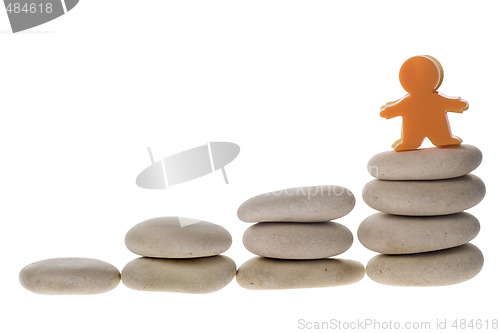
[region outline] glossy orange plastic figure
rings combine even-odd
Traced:
[[[436,146],[460,145],[462,141],[459,137],[452,135],[446,112],[462,112],[468,109],[468,102],[458,97],[453,98],[444,96],[437,91],[443,80],[443,70],[441,64],[434,58],[430,56],[417,56],[409,59],[402,65],[399,75],[401,85],[409,94],[397,101],[388,103],[381,108],[380,116],[388,119],[398,116],[402,116],[402,137],[392,145],[395,151],[418,149],[426,137]]]

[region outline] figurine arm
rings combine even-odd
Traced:
[[[444,101],[446,106],[446,111],[451,112],[456,112],[461,113],[466,110],[467,110],[469,106],[467,101],[459,97],[448,97],[444,95],[440,94]]]
[[[404,109],[403,111],[402,103],[404,99],[406,96],[401,99],[393,102],[390,102],[383,106],[381,108],[380,116],[384,118],[389,119],[399,116],[402,116]]]

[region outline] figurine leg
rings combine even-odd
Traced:
[[[395,148],[402,140],[402,138],[401,138],[397,140],[392,144],[392,146],[390,147]]]
[[[395,151],[401,151],[417,149],[422,143],[424,139],[424,137],[420,136],[413,136],[403,135],[403,138],[399,140],[394,143],[393,147]]]
[[[459,137],[451,135],[450,136],[446,136],[442,137],[443,136],[437,136],[429,137],[429,139],[434,145],[438,147],[443,146],[455,145],[459,145],[463,142],[462,141]]]

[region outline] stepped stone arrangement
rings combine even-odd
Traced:
[[[485,197],[485,186],[481,179],[469,173],[480,165],[482,158],[480,150],[471,145],[430,148],[399,152],[389,151],[374,156],[368,163],[368,172],[377,179],[368,183],[363,190],[363,199],[371,207],[381,212],[366,218],[358,228],[358,238],[365,247],[380,254],[367,263],[367,275],[376,282],[392,285],[417,286],[448,285],[465,281],[477,275],[481,269],[484,261],[481,251],[469,242],[479,233],[480,225],[478,220],[472,215],[463,211],[473,207]]]
[[[112,290],[122,281],[129,288],[144,291],[160,291],[203,294],[217,291],[228,285],[235,277],[240,286],[254,290],[330,287],[355,283],[364,277],[365,267],[357,261],[332,258],[346,252],[353,244],[353,235],[347,227],[335,221],[349,214],[355,206],[355,198],[349,190],[340,186],[327,185],[292,188],[258,195],[244,202],[238,209],[238,219],[252,224],[243,235],[243,245],[256,256],[241,265],[237,271],[234,260],[221,254],[230,248],[232,241],[230,233],[222,227],[213,223],[180,217],[159,217],[142,222],[131,228],[125,236],[125,244],[130,251],[141,256],[128,263],[121,272],[112,265],[96,259],[82,258],[58,258],[39,261],[24,267],[19,274],[21,285],[32,292],[43,294],[95,294]],[[361,243],[370,250],[380,253],[368,262],[366,272],[371,279],[382,284],[402,286],[429,286],[448,285],[463,282],[476,276],[482,268],[484,259],[480,250],[470,243],[479,233],[480,223],[473,215],[464,211],[480,203],[485,195],[486,189],[481,179],[471,173],[482,161],[482,152],[471,144],[396,152],[392,151],[376,155],[368,162],[368,172],[377,179],[368,182],[363,191],[364,202],[380,212],[368,217],[360,224],[357,235]]]
[[[122,281],[128,288],[144,291],[163,291],[187,293],[210,293],[221,289],[232,281],[236,272],[236,265],[233,260],[228,257],[219,255],[231,247],[232,239],[230,233],[221,226],[208,222],[189,219],[189,225],[182,226],[181,222],[186,219],[175,217],[161,217],[148,220],[138,224],[129,230],[125,238],[125,244],[131,252],[143,256],[128,263],[122,270]]]
[[[244,202],[238,209],[238,216],[243,222],[255,223],[246,230],[243,236],[244,247],[258,256],[244,263],[237,271],[236,279],[241,286],[248,289],[286,289],[336,286],[353,283],[361,280],[364,275],[364,266],[356,261],[339,259],[327,259],[345,252],[352,246],[353,236],[349,229],[339,223],[330,221],[347,215],[354,208],[355,198],[349,190],[340,186],[312,186],[310,187],[292,188],[259,195]]]

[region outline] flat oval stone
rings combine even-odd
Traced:
[[[216,255],[223,253],[231,246],[232,240],[230,233],[224,228],[218,225],[208,222],[184,218],[172,217],[160,217],[144,221],[131,228],[126,235],[125,239],[125,243],[128,249],[132,252],[142,256],[160,258],[191,258],[204,257]],[[181,226],[182,221],[191,224]]]
[[[364,277],[365,269],[361,263],[352,260],[338,259],[294,260],[283,260],[258,257],[254,257],[241,265],[237,272],[236,279],[239,285],[246,289],[261,290],[286,289],[331,287],[351,284],[359,281]]]
[[[289,222],[320,222],[333,220],[346,215],[354,209],[355,201],[354,195],[347,189],[340,186],[326,185],[324,186],[316,186],[293,188],[286,189],[263,194],[251,198],[240,205],[237,214],[240,219],[245,222],[267,222],[271,221],[278,222],[282,221]]]
[[[466,244],[454,248],[432,252],[421,253],[417,254],[391,255],[377,255],[368,262],[367,267],[367,275],[374,281],[382,284],[400,286],[438,286],[449,285],[463,282],[472,278],[478,274],[482,268],[484,261],[481,251],[475,246],[471,244]]]
[[[248,228],[243,235],[243,244],[249,251],[257,255],[265,257],[284,259],[315,259],[326,258],[340,254],[348,250],[351,246],[353,242],[353,236],[350,230],[341,224],[333,222],[303,223],[291,222],[269,222],[267,223],[258,223]]]
[[[427,148],[401,152],[389,151],[380,153],[372,157],[368,163],[368,171],[374,177],[383,180],[429,180],[455,178],[468,174],[477,168],[480,164],[482,160],[482,154],[480,150],[472,145],[463,144],[458,146]]]
[[[390,214],[416,216],[443,215],[457,213],[473,207],[483,199],[486,191],[485,186],[481,179],[471,174],[461,177],[442,180],[398,181],[373,180],[367,183],[363,191],[363,198],[367,205],[376,210]]]
[[[365,247],[373,251],[385,254],[405,254],[425,252],[439,250],[454,247],[467,243],[479,234],[480,226],[479,222],[473,215],[466,213],[460,213],[448,215],[417,217],[394,215],[381,213],[377,213],[367,218],[360,224],[357,234],[360,241]]]
[[[236,265],[233,260],[225,256],[218,255],[210,257],[186,259],[162,259],[141,257],[130,262],[122,269],[122,281],[129,288],[142,291],[156,291],[186,293],[201,294],[214,292],[223,288],[231,282],[235,275],[236,271]]]
[[[23,268],[19,275],[20,282],[23,287],[35,293],[51,295],[83,295],[103,293],[113,289],[120,283],[120,273],[118,269],[112,265],[101,260],[86,258],[55,258],[39,261],[31,264]]]

